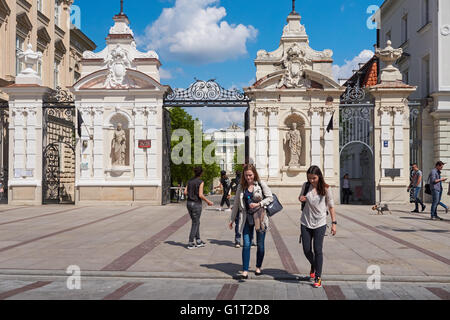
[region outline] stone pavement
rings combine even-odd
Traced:
[[[185,249],[191,222],[183,203],[162,207],[82,207],[60,206],[25,207],[0,206],[0,298],[17,299],[152,299],[302,299],[449,299],[450,283],[450,216],[440,213],[447,221],[431,221],[428,214],[410,214],[411,207],[392,206],[392,215],[374,215],[368,206],[338,206],[338,233],[336,237],[326,236],[324,248],[324,289],[312,290],[310,283],[302,278],[309,272],[309,266],[298,242],[300,210],[298,206],[290,206],[272,219],[272,227],[266,238],[266,254],[263,267],[264,275],[257,278],[251,274],[247,282],[238,281],[241,267],[241,249],[234,248],[234,232],[226,228],[230,215],[210,208],[204,209],[201,221],[201,236],[208,246],[193,250]],[[68,275],[66,271],[69,266],[77,266],[81,269],[82,290],[68,290],[66,284]],[[366,282],[374,270],[381,270],[381,290],[368,290]],[[255,263],[256,250],[252,248],[251,271]]]

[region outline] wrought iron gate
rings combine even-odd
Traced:
[[[4,102],[0,101],[0,204],[8,204],[8,187],[9,149],[9,109],[8,102]]]
[[[170,113],[165,108],[180,107],[243,107],[247,108],[245,124],[245,129],[248,130],[250,121],[249,107],[250,99],[246,94],[236,89],[232,90],[225,89],[217,83],[214,79],[205,81],[195,79],[195,82],[190,85],[188,89],[176,89],[166,94],[164,100],[164,124],[166,137],[164,141],[164,148],[167,148],[167,155],[163,159],[163,204],[170,203],[170,188],[172,183],[170,175],[170,170],[171,160],[170,162],[171,146]],[[249,158],[249,137],[246,136],[245,140],[246,146],[246,162]]]
[[[360,88],[359,80],[352,86],[348,86],[345,94],[341,97],[340,112],[340,156],[341,178],[343,178],[345,174],[349,174],[351,188],[353,195],[351,201],[352,204],[360,204],[371,205],[375,203],[375,177],[374,154],[374,101],[372,97],[366,93],[365,88]]]
[[[76,142],[75,117],[75,107],[72,97],[68,91],[58,88],[44,99],[43,114],[43,204],[75,204],[75,150]]]

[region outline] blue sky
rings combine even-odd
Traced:
[[[274,51],[278,47],[283,28],[286,23],[286,18],[292,8],[292,0],[144,0],[124,0],[124,10],[131,22],[131,26],[138,41],[138,47],[141,51],[154,50],[159,54],[162,65],[162,83],[175,88],[179,87],[186,88],[195,78],[207,80],[213,78],[225,88],[250,86],[255,78],[255,67],[253,61],[258,50]],[[367,22],[371,14],[366,11],[372,5],[380,6],[384,0],[296,0],[296,10],[302,17],[302,23],[305,27],[309,37],[311,47],[316,50],[332,49],[334,53],[333,57],[337,76],[347,78],[356,64],[368,59],[368,50],[372,51],[376,40],[376,29],[368,29]],[[74,4],[81,8],[81,28],[98,46],[97,51],[104,49],[106,36],[113,23],[112,17],[120,11],[120,0],[75,0]],[[189,110],[194,116],[203,119],[206,128],[221,128],[238,119],[244,110],[219,110],[224,116],[218,117],[216,113],[206,113],[202,110]]]

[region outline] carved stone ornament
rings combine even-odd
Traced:
[[[397,81],[401,82],[403,77],[399,70],[392,65],[403,55],[403,49],[399,48],[400,49],[394,49],[391,45],[393,44],[389,39],[387,42],[387,47],[383,49],[377,48],[376,51],[376,55],[380,60],[386,64],[386,68],[382,69],[381,76],[381,82],[397,82]]]
[[[127,69],[131,67],[131,62],[128,55],[128,52],[123,49],[119,44],[112,51],[106,60],[106,66],[109,70],[109,73],[105,82],[104,86],[108,89],[127,89],[132,88],[137,86],[127,75]]]
[[[282,78],[276,88],[280,88],[284,86],[288,88],[301,88],[305,87],[307,88],[311,87],[311,81],[305,77],[304,71],[306,64],[310,62],[306,55],[306,51],[298,46],[298,44],[294,44],[286,53],[282,60],[281,64],[285,70]]]

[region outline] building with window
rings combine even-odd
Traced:
[[[450,164],[450,63],[449,55],[450,49],[450,0],[386,0],[380,8],[380,26],[378,38],[378,47],[382,46],[390,39],[393,47],[400,47],[404,50],[404,54],[397,64],[403,75],[403,80],[413,86],[418,86],[417,91],[410,96],[411,119],[416,121],[411,121],[411,162],[417,162],[422,169],[426,178],[436,162],[440,160]],[[443,176],[450,177],[450,165],[444,167]]]
[[[26,49],[28,43],[32,45],[33,50],[43,52],[42,61],[36,67],[37,71],[41,77],[43,86],[54,88],[58,86],[65,88],[73,85],[80,77],[81,72],[80,67],[83,52],[95,50],[97,45],[71,23],[71,6],[74,0],[0,0],[0,99],[8,101],[7,95],[1,92],[1,88],[14,83],[16,75],[20,73],[23,67],[17,58],[17,54]]]
[[[216,143],[215,155],[219,162],[219,165],[222,170],[226,171],[228,175],[234,175],[234,161],[236,152],[241,152],[243,157],[245,157],[245,134],[244,129],[233,123],[228,129],[224,129],[215,131],[207,132],[205,135],[205,141],[212,141]]]

